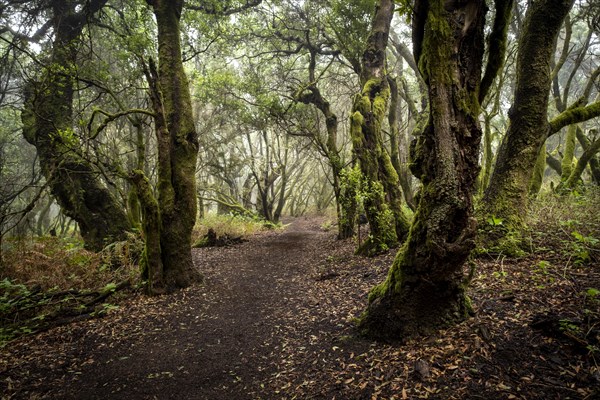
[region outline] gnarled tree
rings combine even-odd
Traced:
[[[92,250],[100,250],[108,243],[122,239],[130,226],[124,209],[100,179],[100,172],[81,152],[81,145],[73,130],[73,105],[75,76],[77,72],[78,58],[81,35],[91,16],[104,6],[107,0],[98,0],[83,2],[56,0],[49,4],[51,18],[41,29],[52,27],[54,37],[49,61],[37,80],[31,81],[26,85],[24,107],[22,112],[23,132],[25,139],[36,147],[42,172],[49,184],[52,193],[65,214],[75,220],[78,224],[86,247]]]
[[[463,266],[474,245],[476,223],[473,217],[473,191],[478,172],[479,147],[482,134],[478,118],[481,98],[486,93],[481,91],[481,76],[484,51],[484,26],[487,7],[483,0],[473,0],[466,2],[449,2],[441,0],[417,0],[414,5],[413,28],[414,55],[428,88],[430,109],[428,124],[412,146],[412,171],[421,181],[423,185],[407,242],[398,253],[385,281],[370,292],[368,307],[359,320],[359,330],[370,337],[399,340],[414,335],[428,333],[437,328],[462,320],[469,314],[471,307],[465,293]],[[501,52],[489,55],[485,76],[495,76]],[[509,22],[506,17],[495,25],[492,35],[505,33],[504,25]],[[510,7],[510,1],[498,0],[495,8]]]
[[[353,145],[364,180],[363,185],[364,207],[371,231],[369,237],[358,249],[357,254],[373,255],[404,239],[408,232],[409,223],[401,207],[402,195],[400,189],[398,175],[384,146],[382,136],[382,126],[384,122],[390,95],[390,90],[386,72],[386,51],[389,35],[390,26],[394,10],[394,2],[385,0],[378,3],[376,7],[371,30],[362,59],[360,73],[362,92],[355,96],[351,117],[351,136]]]

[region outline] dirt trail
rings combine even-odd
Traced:
[[[558,253],[543,272],[531,267],[541,264],[539,253],[522,259],[476,260],[478,268],[468,292],[476,308],[476,316],[432,336],[410,340],[401,346],[376,343],[356,338],[352,320],[364,309],[368,290],[384,279],[395,252],[369,259],[353,255],[355,242],[335,240],[333,232],[322,232],[316,219],[295,219],[286,230],[253,236],[248,242],[230,247],[194,250],[195,262],[206,278],[206,283],[166,296],[150,298],[141,295],[126,301],[104,318],[79,322],[16,341],[0,352],[0,399],[210,399],[421,399],[600,399],[599,339],[597,317],[598,301],[581,297],[590,288],[600,288],[600,270],[597,265],[567,268]],[[568,336],[559,328],[561,320],[572,321]]]
[[[332,235],[321,231],[313,220],[296,220],[283,232],[275,232],[255,237],[248,242],[232,247],[195,250],[195,261],[206,277],[205,284],[171,296],[155,299],[139,299],[100,321],[91,321],[73,326],[60,337],[44,334],[40,340],[53,340],[44,345],[59,349],[59,359],[36,359],[36,365],[29,365],[29,387],[23,387],[16,398],[42,397],[76,399],[227,399],[262,398],[266,390],[266,382],[277,372],[283,341],[289,339],[280,334],[290,324],[294,310],[312,306],[305,290],[323,254],[322,244]]]

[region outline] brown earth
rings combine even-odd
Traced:
[[[295,219],[284,231],[255,235],[247,242],[235,246],[194,250],[195,262],[206,278],[206,283],[168,296],[149,298],[139,295],[126,301],[102,319],[83,321],[15,341],[0,351],[0,385],[3,399],[393,399],[432,398],[439,399],[599,399],[600,375],[598,368],[598,301],[583,294],[590,287],[600,288],[600,273],[596,265],[583,270],[546,256],[541,269],[539,254],[520,260],[497,258],[476,261],[477,270],[469,292],[478,314],[464,323],[433,336],[399,345],[376,343],[356,337],[352,321],[364,307],[368,289],[384,278],[394,254],[368,259],[352,255],[354,243],[335,241],[333,233],[320,230],[321,219]]]

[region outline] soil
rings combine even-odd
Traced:
[[[355,242],[335,240],[334,232],[321,230],[322,219],[304,218],[292,220],[285,230],[253,235],[247,242],[227,247],[194,249],[195,262],[206,278],[204,283],[170,295],[152,298],[137,295],[122,302],[103,318],[78,322],[17,340],[0,350],[0,385],[3,399],[417,399],[600,399],[599,387],[597,299],[585,294],[586,288],[600,288],[600,272],[597,267],[569,268],[555,259],[541,265],[538,254],[519,260],[489,257],[475,261],[476,271],[469,290],[477,315],[461,324],[430,337],[399,344],[376,343],[356,336],[353,320],[365,306],[368,289],[384,279],[394,252],[372,259],[354,256]]]

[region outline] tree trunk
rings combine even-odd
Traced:
[[[522,227],[527,208],[528,190],[538,155],[549,132],[548,114],[548,101],[551,84],[550,61],[553,55],[554,44],[564,19],[573,4],[573,0],[541,0],[532,3],[527,11],[525,24],[518,48],[517,65],[517,79],[513,104],[509,112],[510,126],[502,141],[497,157],[496,165],[481,203],[481,219],[486,220],[490,217],[501,219],[503,223],[484,233],[484,239],[488,248],[493,246],[510,253],[518,252],[518,237]]]
[[[337,116],[331,109],[329,101],[323,97],[316,84],[312,83],[303,93],[298,94],[296,97],[299,101],[305,104],[312,104],[319,109],[325,118],[325,122],[327,134],[327,141],[319,144],[325,154],[331,168],[332,176],[333,189],[336,202],[336,207],[338,226],[338,239],[342,240],[352,237],[354,233],[356,214],[356,200],[355,195],[345,198],[340,187],[342,179],[343,163],[337,143],[338,120]],[[311,54],[311,60],[309,68],[309,75],[312,82],[314,82],[315,76],[316,55],[314,51]]]
[[[545,171],[546,165],[546,144],[544,143],[539,153],[534,169],[530,183],[529,188],[529,197],[535,198],[538,194],[541,188]]]
[[[566,189],[571,190],[575,189],[577,183],[581,181],[581,177],[585,169],[588,164],[592,159],[600,150],[600,138],[594,141],[583,153],[577,162],[576,167],[572,170],[571,174],[568,178],[564,183],[563,187]]]
[[[416,208],[414,201],[412,189],[410,182],[411,177],[408,168],[404,167],[400,151],[401,146],[406,149],[406,141],[399,129],[398,117],[399,99],[398,85],[396,79],[388,76],[388,81],[390,88],[390,105],[388,115],[388,122],[390,130],[390,160],[398,176],[398,181],[405,200],[408,207],[414,211]]]
[[[39,213],[37,218],[36,231],[37,236],[43,236],[48,230],[50,223],[50,210],[53,203],[53,199],[49,196],[48,196],[46,204],[42,208]]]
[[[464,290],[463,265],[474,246],[476,229],[472,201],[474,186],[479,170],[478,165],[479,147],[482,134],[478,119],[479,111],[478,95],[484,49],[485,4],[483,0],[476,0],[466,3],[449,3],[442,0],[417,0],[413,20],[413,37],[418,38],[415,42],[415,55],[429,91],[430,113],[428,124],[413,148],[413,171],[423,184],[418,205],[407,242],[398,253],[385,281],[370,292],[368,308],[360,318],[359,328],[362,333],[374,338],[398,340],[415,335],[428,333],[438,328],[464,319],[472,311]]]
[[[485,190],[489,184],[489,180],[492,168],[493,159],[494,153],[493,155],[492,144],[493,138],[491,130],[491,122],[492,116],[489,114],[485,114],[484,119],[483,149],[482,166],[482,170],[479,177],[478,188],[479,194],[483,194]]]
[[[557,159],[553,156],[550,153],[546,152],[546,164],[552,169],[560,176],[562,175],[562,169],[560,160]]]
[[[578,126],[575,124],[568,127],[563,150],[563,156],[561,162],[561,168],[562,172],[561,177],[561,183],[565,181],[570,177],[575,159],[576,133]]]
[[[144,236],[144,250],[142,254],[141,260],[142,278],[147,281],[147,290],[149,294],[162,294],[165,288],[164,281],[164,272],[161,253],[161,222],[159,206],[148,180],[145,176],[142,170],[134,170],[130,176],[130,180],[134,184],[141,207],[141,211],[143,220],[142,228]]]
[[[338,239],[347,239],[354,236],[358,213],[357,195],[360,188],[360,172],[358,168],[349,166],[340,170],[339,174],[338,193],[335,194],[337,203],[338,220],[340,223],[338,234]]]
[[[86,248],[95,251],[101,250],[106,244],[123,239],[130,226],[124,209],[113,195],[99,179],[100,173],[80,152],[81,145],[73,130],[72,122],[75,71],[78,60],[78,42],[90,14],[100,9],[106,1],[92,1],[83,11],[76,12],[73,2],[61,1],[53,2],[53,13],[55,17],[54,33],[55,37],[52,47],[50,64],[37,82],[29,82],[25,90],[25,103],[21,116],[23,124],[23,134],[26,140],[36,147],[42,172],[49,183],[52,194],[65,214],[78,223]]]
[[[160,234],[161,253],[164,277],[163,281],[167,290],[184,287],[202,279],[193,264],[191,252],[191,234],[195,221],[197,209],[195,182],[195,175],[198,147],[198,140],[192,113],[191,99],[186,75],[183,66],[180,43],[180,26],[179,22],[183,5],[182,0],[148,0],[154,11],[158,29],[158,47],[159,67],[158,74],[151,72],[154,89],[152,99],[156,115],[155,120],[158,148],[158,201],[161,219]]]
[[[385,71],[385,54],[394,7],[393,1],[384,0],[379,2],[376,8],[372,28],[363,57],[361,78],[362,92],[355,97],[351,117],[351,135],[354,149],[364,178],[363,187],[364,208],[370,227],[370,236],[358,249],[356,253],[370,256],[386,250],[405,238],[408,232],[409,223],[401,208],[401,195],[398,177],[383,143],[381,127],[385,117],[390,90]]]
[[[597,154],[590,157],[589,163],[593,182],[597,185],[600,185],[600,162],[598,158]],[[585,152],[592,144],[588,138],[585,135],[582,129],[578,127],[577,134],[577,139]]]

